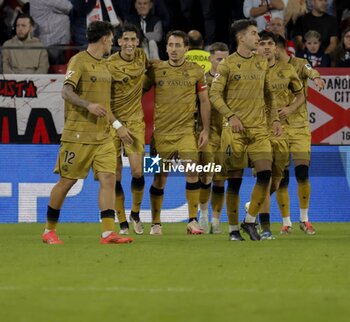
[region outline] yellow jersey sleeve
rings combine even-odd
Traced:
[[[83,70],[83,65],[81,60],[75,55],[70,60],[67,67],[67,71],[65,76],[64,85],[68,84],[73,86],[74,90],[76,88],[81,78]]]

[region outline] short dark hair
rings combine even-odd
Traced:
[[[173,31],[169,31],[166,36],[166,42],[168,43],[169,38],[172,36],[179,37],[183,39],[184,44],[186,47],[189,46],[189,39],[188,34],[180,30],[175,30]]]
[[[272,39],[275,44],[277,45],[277,41],[276,37],[277,38],[275,34],[271,32],[264,30],[259,33],[260,40],[265,40]]]
[[[35,24],[34,19],[29,14],[25,13],[22,13],[18,15],[15,20],[14,25],[16,27],[18,19],[29,19],[31,26],[34,26]]]
[[[101,21],[94,21],[89,24],[89,25],[87,29],[87,35],[88,43],[95,43],[99,41],[103,36],[107,36],[114,33],[114,29],[113,25],[109,22]]]
[[[276,41],[276,45],[281,48],[286,48],[286,39],[282,36],[278,34],[279,35],[275,35]]]
[[[245,31],[251,26],[255,26],[256,28],[257,24],[256,21],[251,19],[239,19],[241,20],[236,20],[231,26],[231,32],[232,36],[236,39],[237,42],[237,34],[240,32]]]
[[[211,44],[209,50],[211,54],[213,54],[217,51],[229,51],[228,45],[222,42],[215,42]]]
[[[139,27],[131,23],[126,22],[118,28],[117,27],[116,34],[116,38],[118,39],[122,38],[123,34],[126,32],[135,32],[136,34],[136,36],[139,40],[141,37],[141,31]]]

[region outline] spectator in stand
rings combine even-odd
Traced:
[[[123,0],[70,0],[73,5],[73,9],[71,15],[71,29],[72,41],[74,45],[79,46],[87,46],[88,43],[86,34],[87,26],[90,22],[97,20],[102,21],[106,21],[111,22],[113,26],[117,26],[124,20],[125,6]]]
[[[334,16],[336,15],[335,5],[335,1],[333,0],[326,0],[327,4],[326,11],[327,14]],[[307,2],[307,11],[310,12],[313,10],[313,1],[311,0],[306,0]]]
[[[266,29],[267,25],[269,24],[271,19],[275,17],[279,17],[283,19],[283,11],[285,8],[288,0],[244,0],[243,11],[246,18],[254,19],[257,23],[257,27],[259,32]]]
[[[204,27],[204,42],[205,46],[210,46],[214,41],[215,36],[216,24],[214,13],[213,4],[213,0],[200,0],[196,2],[193,0],[180,0],[180,8],[182,13],[185,18],[187,23],[187,27],[191,26],[192,14],[192,10],[194,5],[200,5],[200,8],[197,9],[201,11],[203,17]]]
[[[204,71],[207,72],[211,69],[211,63],[209,59],[210,54],[208,51],[204,50],[204,43],[203,38],[201,34],[198,30],[192,30],[188,32],[189,42],[189,49],[185,54],[185,58],[189,61],[194,62],[201,66]]]
[[[55,48],[56,45],[69,45],[70,41],[70,25],[69,14],[73,6],[69,0],[30,0],[30,9],[31,15],[36,23],[37,26],[36,33],[43,45],[47,47],[51,46],[54,48],[48,48],[49,59],[50,65],[66,64],[65,49]]]
[[[294,28],[296,21],[299,17],[304,15],[308,12],[307,9],[306,0],[288,0],[288,2],[284,11],[284,21],[286,28],[286,36],[289,40],[293,38],[292,32]]]
[[[152,14],[160,19],[162,23],[163,34],[164,34],[171,29],[171,19],[170,14],[172,10],[172,9],[169,8],[173,5],[173,0],[152,0],[153,3],[151,11]],[[125,17],[129,17],[131,15],[137,14],[137,12],[135,6],[135,0],[122,0],[123,5],[124,15]]]
[[[138,27],[142,31],[141,46],[144,50],[149,60],[155,59],[159,60],[158,44],[161,40],[163,36],[162,23],[158,17],[153,14],[151,10],[153,6],[153,0],[135,0],[134,4],[135,4],[136,13],[131,15],[126,20]]]
[[[318,67],[330,67],[330,56],[324,53],[321,49],[321,35],[317,31],[311,30],[304,35],[305,41],[305,48],[303,52],[298,52],[296,56],[307,59],[310,64],[313,68]]]
[[[295,46],[294,42],[292,40],[288,40],[286,36],[286,30],[283,19],[279,17],[276,17],[271,19],[270,23],[267,30],[277,35],[281,35],[282,37],[286,39],[286,49],[289,56],[295,56],[296,53]]]
[[[11,38],[14,34],[13,30],[15,21],[17,16],[22,13],[28,13],[29,4],[28,1],[12,0],[1,0],[0,3],[0,45],[4,43],[7,40]]]
[[[42,48],[43,46],[39,39],[31,36],[33,30],[34,22],[31,16],[24,14],[22,14],[17,17],[15,25],[16,27],[16,36],[4,43],[2,53],[3,73],[8,74],[47,74],[49,65],[48,56],[46,49]],[[14,49],[6,47],[19,47]],[[39,47],[38,50],[34,48]]]
[[[340,43],[338,45],[334,53],[332,65],[336,67],[350,67],[350,27],[347,27],[342,34]]]
[[[327,0],[312,0],[313,8],[312,12],[311,12],[299,17],[296,22],[293,33],[295,37],[295,40],[298,50],[302,51],[304,47],[303,39],[306,33],[310,30],[314,30],[319,32],[322,37],[322,44],[321,49],[327,54],[331,54],[336,47],[338,39],[338,28],[336,18],[327,14],[326,12]]]

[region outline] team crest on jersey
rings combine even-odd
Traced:
[[[237,64],[237,67],[240,68],[241,66],[241,64]]]
[[[65,79],[69,79],[75,72],[71,70],[70,70],[68,71],[67,72],[65,78]]]
[[[262,68],[259,62],[255,62],[257,63],[255,64],[257,68],[257,69],[261,70]]]
[[[189,75],[187,71],[184,71],[183,74],[183,76],[188,77]]]
[[[165,76],[166,75],[166,71],[163,71],[163,75]]]
[[[93,69],[95,69],[95,65],[93,64],[91,65]]]
[[[96,76],[91,76],[90,79],[92,82],[96,82],[97,78]]]
[[[284,79],[285,77],[282,71],[279,71],[277,74],[278,77]]]
[[[241,75],[237,74],[236,75],[235,74],[233,78],[238,81],[241,79]]]
[[[213,82],[217,80],[217,78],[221,75],[219,73],[215,73],[213,80]]]
[[[159,86],[163,86],[164,85],[164,81],[162,80],[161,79],[158,83]]]

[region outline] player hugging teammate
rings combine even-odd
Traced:
[[[300,207],[300,228],[307,234],[313,235],[315,231],[308,219],[310,188],[308,173],[310,159],[311,141],[305,97],[307,78],[312,79],[321,90],[325,86],[319,74],[303,59],[291,58],[285,52],[285,39],[264,31],[259,37],[255,21],[249,20],[238,20],[232,26],[232,33],[237,44],[237,50],[229,56],[227,46],[222,43],[213,43],[210,49],[211,70],[205,75],[198,64],[186,61],[185,54],[188,49],[188,35],[181,31],[172,31],[167,36],[167,52],[170,60],[149,64],[142,50],[138,48],[140,38],[138,29],[132,25],[124,24],[117,37],[120,50],[107,60],[102,57],[110,52],[113,37],[111,24],[96,22],[88,27],[89,45],[87,51],[78,54],[70,60],[62,94],[65,100],[65,123],[56,170],[60,173],[61,178],[52,190],[47,213],[47,223],[42,239],[47,244],[63,244],[56,234],[56,228],[65,197],[77,180],[86,177],[89,168],[93,168],[96,177],[100,182],[99,203],[103,232],[100,242],[104,244],[130,243],[134,239],[121,237],[114,232],[115,209],[120,223],[120,234],[129,234],[124,207],[124,193],[120,183],[122,165],[121,161],[122,149],[128,154],[132,173],[131,188],[133,199],[130,217],[136,234],[144,234],[140,214],[145,182],[142,169],[145,127],[141,102],[143,89],[155,85],[154,134],[154,148],[163,161],[178,157],[192,164],[220,163],[224,169],[223,173],[200,175],[195,171],[186,172],[186,193],[189,220],[186,232],[197,235],[208,232],[208,202],[210,195],[213,213],[210,233],[221,233],[219,222],[224,200],[224,184],[227,179],[226,206],[229,223],[229,241],[243,241],[240,228],[249,235],[251,240],[272,239],[269,216],[270,194],[276,191],[276,195],[283,219],[281,234],[291,233],[292,225],[290,220],[288,187],[289,177],[289,154],[293,157],[297,182]],[[162,235],[161,211],[167,174],[162,172],[155,175],[150,191],[152,219],[151,235]],[[242,182],[244,168],[248,167],[248,161],[255,168],[256,179],[245,218],[239,228],[239,193]],[[195,114],[198,104],[200,118],[199,129],[195,134]],[[262,231],[259,235],[256,222],[259,211]],[[200,209],[200,222],[197,221],[198,205]],[[210,88],[208,97],[207,80]]]

